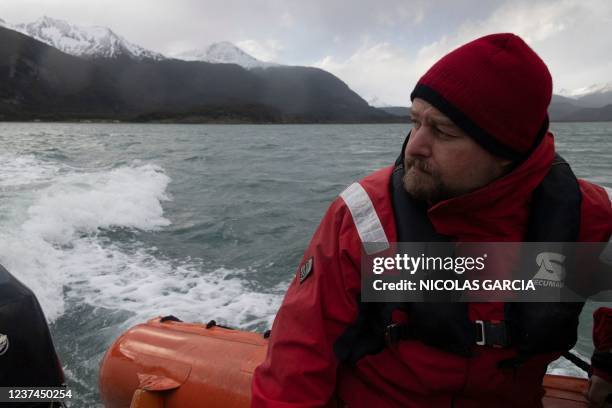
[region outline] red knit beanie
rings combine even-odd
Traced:
[[[444,114],[488,151],[496,155],[515,160],[519,160],[528,156],[541,140],[548,129],[548,118],[547,111],[552,95],[552,78],[545,64],[533,50],[519,37],[513,34],[504,33],[485,36],[459,47],[442,58],[421,77],[411,95],[411,99],[420,98],[428,102]]]

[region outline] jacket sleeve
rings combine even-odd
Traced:
[[[360,253],[360,243],[350,213],[342,199],[338,198],[330,207],[314,235],[298,267],[273,324],[266,360],[255,370],[252,386],[252,407],[298,408],[326,406],[334,394],[338,363],[333,351],[333,344],[338,337],[357,316],[357,297],[360,290],[359,260],[354,255]]]
[[[591,361],[592,373],[604,379],[609,382],[612,382],[612,308],[602,307],[596,310],[593,315],[594,324],[593,325],[593,341],[595,348]]]
[[[591,359],[592,373],[612,383],[612,308],[604,307],[600,307],[593,313],[593,341],[595,348]],[[609,243],[607,247],[609,249],[612,244],[612,208],[612,189],[606,189],[610,203],[610,207],[605,206],[606,200],[602,193],[602,204],[605,210],[603,218],[599,224],[604,228],[603,234],[608,236]],[[605,253],[609,252],[607,248]]]

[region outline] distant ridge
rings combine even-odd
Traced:
[[[587,121],[591,122],[606,121],[612,121],[612,104],[599,108],[584,108],[574,111],[568,113],[561,117],[561,121]]]
[[[389,106],[385,107],[379,107],[378,109],[382,110],[388,113],[396,116],[407,117],[409,116],[409,107],[393,106]]]

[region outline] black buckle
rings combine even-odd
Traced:
[[[486,321],[478,320],[475,321],[477,333],[476,340],[476,344],[479,345],[489,346],[497,348],[502,348],[510,346],[510,340],[508,330],[504,321]]]
[[[480,320],[476,320],[475,322],[477,327],[477,335],[476,344],[479,345],[485,345],[486,343],[486,338],[484,325],[484,321]]]

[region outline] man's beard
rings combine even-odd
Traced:
[[[450,198],[455,195],[443,182],[439,173],[434,169],[429,166],[427,162],[419,158],[412,157],[404,159],[404,168],[405,172],[402,180],[405,190],[415,199],[431,205],[445,199]]]

